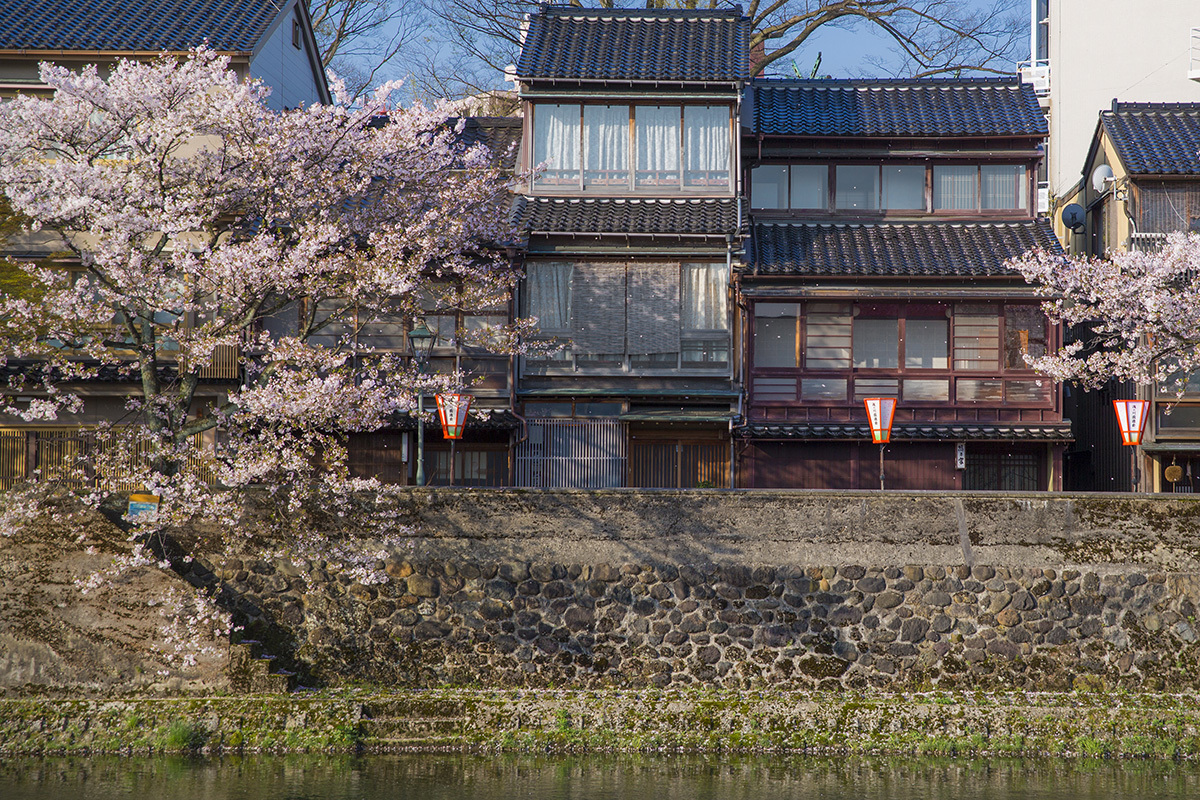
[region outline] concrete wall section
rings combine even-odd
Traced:
[[[1052,96],[1050,114],[1049,171],[1051,193],[1059,196],[1080,179],[1084,159],[1101,110],[1110,107],[1113,99],[1132,102],[1200,102],[1200,82],[1188,80],[1190,28],[1200,26],[1200,5],[1193,0],[1149,0],[1135,4],[1124,0],[1050,0],[1050,52]]]

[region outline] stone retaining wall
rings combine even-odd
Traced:
[[[1192,515],[1200,505],[1160,506],[1120,523],[1116,498],[1089,511],[1111,528],[1103,539],[1076,517],[1064,535],[1061,506],[1048,514],[1045,499],[981,498],[976,503],[995,512],[988,537],[955,530],[931,534],[930,558],[903,566],[880,560],[815,560],[832,555],[893,556],[899,539],[906,553],[920,552],[905,504],[921,510],[948,503],[953,524],[972,519],[945,496],[903,497],[892,508],[892,530],[870,529],[854,540],[824,542],[819,535],[773,538],[732,525],[720,531],[632,527],[637,502],[645,503],[643,522],[668,508],[664,494],[616,495],[618,526],[581,534],[584,507],[602,505],[607,499],[584,493],[575,507],[551,496],[429,492],[433,500],[413,512],[425,522],[409,549],[385,560],[387,583],[362,586],[318,563],[280,565],[251,559],[219,565],[216,571],[249,614],[251,634],[270,641],[316,684],[362,681],[401,686],[657,687],[690,685],[808,689],[933,687],[1059,690],[1123,687],[1174,691],[1200,688],[1196,609],[1200,602],[1200,570],[1177,568],[1191,562]],[[809,504],[809,515],[780,519],[780,530],[829,529],[828,518],[858,514],[859,499],[779,493],[774,502]],[[451,513],[486,514],[489,504],[510,510],[470,531],[444,522]],[[625,561],[551,559],[557,541],[566,554],[643,556]],[[1089,544],[1076,562],[1052,549],[1067,536]],[[1006,564],[971,563],[979,552],[1013,554]],[[761,563],[762,552],[792,552],[792,563]],[[1001,529],[1002,513],[1027,516],[1022,527]],[[721,542],[734,535],[758,539],[742,551]],[[675,514],[687,514],[716,498],[683,501]],[[540,513],[511,514],[513,503],[543,504]],[[1034,514],[1053,521],[1053,530],[1028,524]],[[723,508],[745,502],[746,495],[732,494]],[[1172,530],[1172,538],[1154,534],[1154,526]],[[471,541],[484,557],[469,557]]]

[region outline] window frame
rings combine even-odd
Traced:
[[[1038,308],[1038,303],[1013,301],[968,301],[996,308],[998,323],[994,368],[960,368],[955,366],[954,346],[959,308],[965,301],[951,300],[929,303],[901,300],[842,300],[849,308],[849,366],[844,368],[809,368],[807,342],[810,306],[814,303],[830,303],[830,299],[795,299],[771,298],[754,301],[747,330],[751,338],[747,353],[752,402],[757,405],[853,406],[860,401],[855,386],[860,381],[895,381],[895,394],[905,406],[944,407],[991,407],[1052,408],[1056,405],[1055,383],[1028,367],[1007,367],[1005,358],[1009,308]],[[797,305],[795,336],[797,361],[795,366],[759,366],[756,361],[755,341],[758,303]],[[892,306],[898,325],[897,368],[856,367],[853,345],[857,319],[884,319]],[[946,367],[907,367],[907,327],[910,320],[940,319],[931,312],[935,308],[942,308],[947,324]],[[946,380],[948,399],[904,399],[904,380]],[[960,400],[959,381],[999,380],[1001,395],[999,399]],[[846,380],[845,399],[833,400],[803,395],[803,380]],[[763,399],[757,384],[764,379],[769,390],[768,394],[781,395],[784,380],[795,380],[794,399]],[[1046,390],[1042,399],[1020,398],[1020,389],[1029,381],[1046,381]],[[1047,320],[1047,348],[1057,346],[1057,329]],[[771,316],[774,320],[790,318]],[[1034,389],[1042,389],[1038,382]]]
[[[623,197],[632,196],[733,196],[736,191],[736,131],[732,104],[725,102],[669,102],[670,97],[634,101],[608,102],[603,100],[568,102],[541,101],[528,103],[528,160],[531,168],[546,160],[537,150],[536,138],[538,107],[543,106],[574,106],[579,109],[577,148],[579,159],[578,179],[573,183],[543,184],[531,173],[527,188],[534,195],[571,195]],[[627,177],[623,184],[613,183],[589,184],[587,178],[585,108],[597,106],[627,108],[628,129],[626,163]],[[688,108],[719,108],[725,111],[728,148],[725,185],[688,185],[686,129]],[[638,166],[637,109],[641,108],[678,108],[677,169],[677,183],[648,184],[637,181]]]
[[[686,260],[655,262],[676,267],[679,278],[679,347],[672,366],[644,365],[636,363],[636,359],[647,358],[663,354],[641,354],[625,352],[618,354],[600,354],[578,353],[568,346],[547,358],[534,360],[522,355],[519,372],[523,376],[611,376],[656,374],[695,377],[728,376],[735,357],[733,350],[734,328],[732,313],[733,303],[730,295],[730,276],[725,262],[714,259],[690,259]],[[683,318],[685,298],[684,269],[695,265],[707,265],[723,273],[725,298],[725,328],[685,328]],[[712,361],[710,367],[685,367],[684,351],[689,343],[714,342],[719,338],[724,347],[725,361]],[[567,261],[551,259],[541,263],[587,263],[628,268],[639,265],[638,261]],[[556,329],[537,337],[538,341],[570,341],[571,330]],[[521,316],[529,316],[528,293],[523,290],[521,294]],[[608,359],[593,366],[588,361],[596,361],[604,355],[619,355],[620,359]],[[575,298],[568,294],[568,307],[574,310]]]
[[[871,218],[947,217],[954,216],[1003,217],[1032,217],[1030,187],[1034,177],[1029,162],[1015,159],[994,159],[978,160],[899,157],[895,159],[852,159],[813,160],[769,158],[747,167],[744,174],[750,211],[757,215],[799,216],[818,214],[836,217]],[[975,206],[969,209],[937,209],[934,204],[935,170],[939,167],[957,167],[975,167]],[[921,209],[885,208],[884,171],[887,167],[910,167],[919,166],[924,169],[924,204]],[[839,208],[837,202],[837,177],[838,167],[873,166],[877,168],[876,196],[877,208]],[[1019,167],[1022,185],[1016,194],[1020,204],[1017,208],[983,209],[983,167]],[[792,166],[826,166],[825,206],[821,208],[804,208],[793,205]],[[754,205],[754,171],[762,167],[783,168],[786,204],[781,207]]]

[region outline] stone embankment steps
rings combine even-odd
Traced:
[[[360,728],[364,745],[373,749],[401,749],[418,746],[426,747],[440,744],[461,743],[463,735],[470,729],[470,704],[451,700],[423,700],[410,698],[377,698],[364,705]]]
[[[245,693],[286,693],[296,688],[296,673],[281,669],[273,670],[274,655],[264,653],[261,642],[251,639],[244,639],[230,645],[230,660],[228,671],[231,689],[236,692]]]

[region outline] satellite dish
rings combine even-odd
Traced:
[[[1106,164],[1101,164],[1094,169],[1091,175],[1091,184],[1095,191],[1102,193],[1106,191],[1107,187],[1107,182],[1113,179],[1114,175],[1112,168]]]
[[[1084,225],[1085,219],[1085,209],[1079,204],[1072,203],[1067,205],[1062,209],[1061,216],[1062,221],[1065,226],[1075,232]]]

